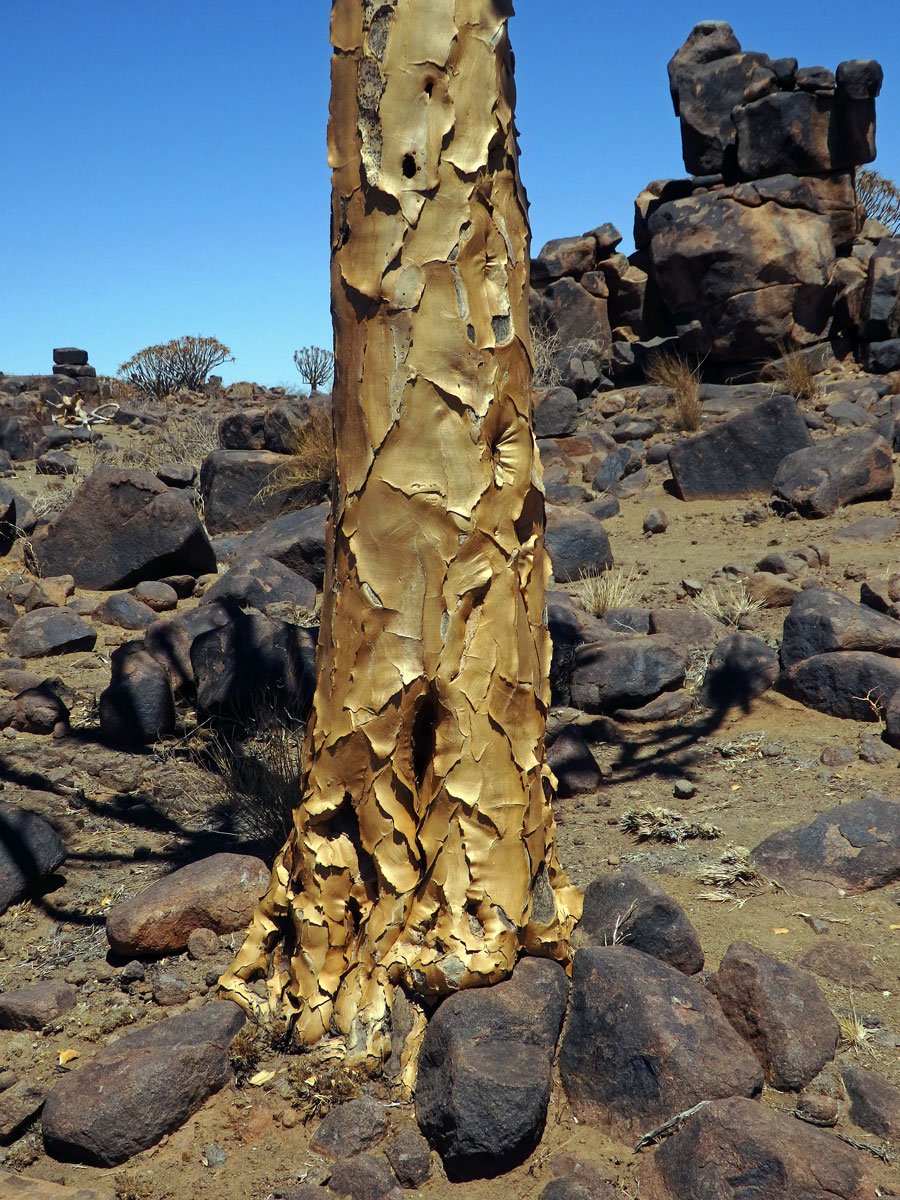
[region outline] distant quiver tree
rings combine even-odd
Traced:
[[[151,346],[139,351],[119,367],[119,376],[146,395],[161,399],[182,389],[196,389],[202,386],[213,368],[227,361],[233,361],[230,349],[215,338],[186,335],[163,344]]]
[[[322,385],[326,384],[332,377],[334,369],[334,355],[329,351],[323,348],[315,346],[309,346],[294,352],[293,358],[296,367],[303,380],[309,386],[312,393],[318,392]]]
[[[865,212],[866,217],[875,219],[887,227],[892,237],[900,235],[900,188],[889,179],[872,170],[859,170],[856,176],[857,197]]]

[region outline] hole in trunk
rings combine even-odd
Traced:
[[[429,692],[420,701],[413,723],[411,734],[411,752],[413,773],[417,786],[421,786],[429,765],[433,759],[435,751],[438,710],[434,696]]]
[[[414,157],[410,154],[406,154],[402,161],[402,172],[405,178],[412,179],[416,175],[417,167]]]

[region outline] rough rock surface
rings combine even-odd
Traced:
[[[818,442],[811,447],[793,452],[781,460],[772,485],[774,494],[806,517],[819,518],[831,515],[840,507],[855,501],[887,496],[892,492],[894,479],[890,444],[873,430],[857,429],[848,433]]]
[[[586,712],[609,712],[620,706],[635,707],[652,699],[664,690],[681,685],[688,662],[688,651],[663,635],[651,635],[586,645],[577,649],[571,684],[571,703]]]
[[[0,801],[0,915],[21,898],[29,887],[49,875],[66,859],[66,848],[62,840],[43,818],[23,808]]]
[[[96,629],[76,614],[65,609],[51,608],[42,608],[26,613],[18,619],[8,632],[5,646],[7,654],[27,659],[72,653],[93,648],[97,638]]]
[[[837,651],[870,651],[900,657],[900,621],[877,612],[869,606],[856,603],[840,593],[816,587],[809,587],[802,590],[785,618],[780,655],[781,666],[785,668],[812,656]]]
[[[76,988],[64,982],[53,980],[46,980],[22,986],[0,994],[0,1028],[13,1030],[40,1029],[74,1007],[77,1000],[78,993]]]
[[[868,651],[842,651],[815,655],[796,663],[779,674],[775,683],[776,689],[810,708],[838,717],[871,722],[878,720],[879,713],[887,708],[893,695],[900,689],[900,659]]]

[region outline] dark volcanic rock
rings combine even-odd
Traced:
[[[280,515],[267,522],[246,537],[241,545],[240,556],[265,555],[321,587],[324,576],[327,542],[327,521],[330,511],[330,504],[321,504]]]
[[[190,654],[193,641],[202,634],[226,624],[238,615],[236,608],[222,604],[209,604],[188,612],[155,621],[145,634],[144,645],[148,651],[165,670],[175,692],[194,682],[194,674]]]
[[[128,592],[115,592],[106,598],[96,611],[96,618],[106,624],[129,630],[140,630],[148,628],[157,618],[155,611]]]
[[[701,704],[718,712],[734,707],[741,707],[748,712],[750,702],[764,693],[773,683],[778,673],[778,663],[775,651],[759,639],[743,633],[737,632],[726,637],[715,647],[709,660],[700,695]]]
[[[801,176],[834,171],[846,171],[875,159],[875,108],[873,100],[857,101],[827,93],[798,90],[776,91],[736,108],[733,113],[739,171],[747,180],[788,173]]]
[[[463,990],[446,999],[429,1022],[420,1055],[415,1096],[416,1116],[423,1134],[442,1157],[449,1174],[458,1179],[500,1174],[526,1158],[541,1138],[550,1094],[552,1061],[566,1006],[568,984],[563,969],[549,960],[521,958],[510,980],[490,988]]]
[[[571,681],[571,704],[585,712],[608,712],[622,705],[636,707],[654,698],[661,692],[681,684],[687,667],[688,651],[662,635],[617,638],[609,643],[589,644],[578,648],[575,653],[575,665]]]
[[[243,552],[234,566],[203,594],[202,605],[222,601],[233,601],[243,607],[252,607],[262,610],[269,603],[284,601],[310,611],[315,607],[316,593],[315,584],[273,559],[264,555],[249,555]]]
[[[107,589],[130,586],[144,579],[157,579],[171,574],[186,573],[196,576],[216,570],[215,556],[205,531],[185,493],[168,488],[148,472],[101,467],[84,482],[69,505],[52,519],[44,532],[33,541],[43,575],[71,574],[80,588]]]
[[[555,737],[547,752],[547,761],[558,782],[558,794],[563,798],[595,793],[602,783],[602,773],[586,741],[575,725],[567,725]]]
[[[768,400],[708,431],[678,444],[669,452],[669,461],[678,494],[685,500],[743,497],[770,491],[780,462],[787,453],[812,445],[810,435],[795,400],[787,396],[774,396]]]
[[[0,994],[0,1028],[13,1030],[40,1029],[74,1007],[78,996],[77,988],[69,984],[54,980],[45,980],[37,983],[22,986]]]
[[[858,991],[885,991],[886,984],[873,965],[872,953],[854,944],[823,936],[795,960],[798,966],[820,977]]]
[[[874,1200],[878,1192],[863,1153],[837,1140],[833,1135],[749,1099],[736,1098],[715,1101],[702,1109],[677,1132],[660,1144],[641,1171],[641,1200]]]
[[[813,656],[838,651],[868,651],[900,657],[900,621],[877,612],[870,606],[856,603],[838,592],[810,587],[801,591],[785,619],[780,653],[781,665],[785,668]]]
[[[566,387],[554,387],[547,389],[539,389],[534,392],[533,415],[533,424],[536,438],[569,436],[576,431],[578,419],[578,401],[575,392]]]
[[[810,975],[767,954],[745,941],[737,941],[729,947],[716,974],[712,976],[707,985],[736,1031],[749,1042],[762,1065],[767,1083],[781,1090],[799,1090],[808,1084],[834,1056],[839,1036],[838,1025],[818,986]]]
[[[892,492],[894,480],[891,447],[883,437],[870,429],[859,429],[818,442],[806,449],[795,451],[782,459],[772,484],[774,494],[806,517],[817,518],[831,515],[840,507],[854,501],[888,496]]]
[[[315,680],[315,637],[311,630],[253,613],[240,613],[228,622],[196,637],[191,646],[190,657],[197,688],[197,706],[206,711],[242,711],[256,703],[268,703],[301,715],[306,712],[312,699]]]
[[[862,299],[860,322],[860,336],[867,341],[879,342],[900,337],[900,236],[880,240],[868,264],[866,284]]]
[[[384,1105],[367,1096],[363,1096],[338,1105],[323,1118],[311,1141],[311,1149],[329,1158],[348,1157],[359,1154],[383,1139],[388,1129],[387,1112]]]
[[[575,955],[571,1004],[559,1059],[563,1087],[579,1116],[624,1137],[658,1124],[703,1099],[757,1094],[763,1086],[762,1070],[751,1050],[729,1024],[715,1000],[699,982],[650,956],[622,946],[578,950]]]
[[[130,957],[168,955],[183,952],[192,931],[198,928],[210,929],[219,934],[241,929],[248,923],[259,898],[266,890],[269,873],[264,863],[255,856],[221,853],[198,861],[173,872],[133,898],[115,905],[107,916],[106,929],[108,941],[115,952]]]
[[[583,913],[574,933],[574,945],[578,948],[607,946],[621,943],[658,959],[688,975],[697,974],[704,966],[704,955],[697,932],[681,906],[647,875],[637,870],[622,870],[594,881],[586,888]]]
[[[601,521],[591,515],[553,505],[547,505],[546,545],[551,561],[556,582],[569,582],[579,579],[584,571],[602,571],[612,567],[613,559],[608,535]]]
[[[829,898],[843,894],[856,894],[882,887],[900,878],[900,803],[873,794],[862,799],[838,806],[823,813],[807,825],[782,830],[770,835],[752,851],[752,861],[759,871],[801,895]]]
[[[210,534],[251,530],[287,510],[301,507],[309,500],[304,488],[271,489],[275,474],[291,460],[285,456],[262,450],[221,450],[211,452],[203,462],[200,474],[200,491],[203,498],[206,524]]]
[[[894,1140],[900,1137],[900,1089],[876,1071],[860,1067],[847,1066],[841,1074],[850,1100],[850,1119],[860,1128],[874,1135]]]
[[[176,717],[172,685],[164,668],[148,651],[142,642],[125,643],[111,653],[111,683],[101,694],[99,701],[100,731],[106,741],[128,744],[151,743],[174,730]]]
[[[52,1157],[104,1166],[116,1165],[157,1143],[166,1134],[176,1129],[230,1078],[229,1045],[245,1020],[243,1012],[232,1002],[218,1000],[196,1011],[164,1020],[121,1037],[92,1060],[65,1077],[51,1091],[43,1111],[42,1124],[45,1147]]]
[[[866,651],[842,651],[815,655],[796,663],[781,672],[775,682],[776,689],[808,707],[830,715],[861,721],[877,721],[881,712],[889,708],[891,698],[900,688],[900,659]]]
[[[83,650],[91,650],[96,642],[97,634],[90,624],[74,613],[64,609],[42,608],[26,613],[16,621],[7,634],[5,648],[8,655],[27,659],[71,653]]]
[[[415,1129],[404,1129],[393,1135],[385,1149],[385,1154],[399,1183],[405,1188],[417,1188],[427,1180],[431,1171],[431,1152],[426,1139]]]
[[[392,1171],[384,1158],[364,1153],[339,1161],[334,1165],[328,1184],[328,1191],[334,1195],[349,1197],[349,1200],[402,1200],[403,1194]]]
[[[52,734],[59,728],[65,729],[69,723],[69,711],[65,704],[50,686],[43,684],[36,687],[27,689],[21,692],[8,702],[0,707],[0,729],[10,727],[18,731],[42,735]]]
[[[23,896],[29,887],[52,873],[65,860],[67,848],[49,824],[38,815],[20,807],[0,801],[0,914]]]

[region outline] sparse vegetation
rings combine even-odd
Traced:
[[[704,588],[697,596],[691,597],[691,603],[701,612],[730,627],[738,628],[742,619],[751,614],[761,611],[764,606],[762,602],[751,597],[742,582],[731,582],[708,588]]]
[[[620,568],[611,568],[605,571],[584,571],[576,586],[576,596],[586,610],[600,617],[610,610],[629,607],[638,603],[642,595],[642,581],[635,575],[633,567],[626,573]]]
[[[866,217],[879,221],[889,230],[892,236],[900,235],[900,188],[892,181],[873,170],[863,169],[856,173],[856,190],[857,198],[864,210]]]
[[[293,1093],[292,1104],[304,1124],[314,1118],[324,1117],[334,1106],[359,1097],[362,1080],[358,1072],[343,1066],[343,1046],[332,1040],[321,1043],[312,1050],[301,1048],[299,1055],[293,1059],[288,1068],[288,1077]]]
[[[531,330],[534,367],[533,385],[538,388],[550,388],[560,385],[561,375],[556,358],[563,345],[558,330],[553,330],[545,320],[532,323]]]
[[[641,841],[651,840],[669,843],[678,843],[694,839],[711,840],[721,836],[722,830],[710,823],[689,821],[684,815],[676,811],[661,807],[648,806],[644,808],[631,808],[622,815],[619,824],[620,829]]]
[[[334,357],[333,353],[323,348],[315,346],[309,346],[294,352],[293,359],[298,372],[305,383],[309,386],[311,394],[319,392],[322,386],[332,378],[334,369]]]
[[[151,346],[141,350],[120,366],[119,375],[143,395],[163,399],[181,389],[196,389],[202,386],[213,368],[227,361],[233,361],[230,349],[214,338],[188,335],[163,344]]]
[[[699,882],[717,889],[728,889],[737,884],[750,885],[762,885],[765,881],[750,861],[750,850],[740,845],[728,847],[721,855],[719,863],[705,865],[698,873],[697,878]]]
[[[840,1037],[841,1048],[852,1050],[858,1057],[861,1050],[871,1053],[872,1048],[871,1043],[873,1034],[875,1030],[866,1024],[863,1018],[859,1015],[851,994],[849,1012],[836,1014]]]
[[[810,369],[808,358],[797,350],[783,343],[779,347],[781,361],[777,364],[779,381],[788,393],[799,400],[812,401],[818,394],[818,384],[815,376]]]
[[[652,357],[645,371],[645,378],[648,383],[669,389],[674,395],[676,426],[683,431],[695,431],[700,427],[702,412],[700,397],[700,379],[699,370],[680,355],[663,350]]]
[[[286,459],[285,463],[272,472],[260,494],[265,496],[286,492],[316,484],[321,485],[323,496],[327,491],[335,472],[335,455],[331,415],[325,406],[317,405],[312,408],[308,420],[296,433],[293,452]]]

